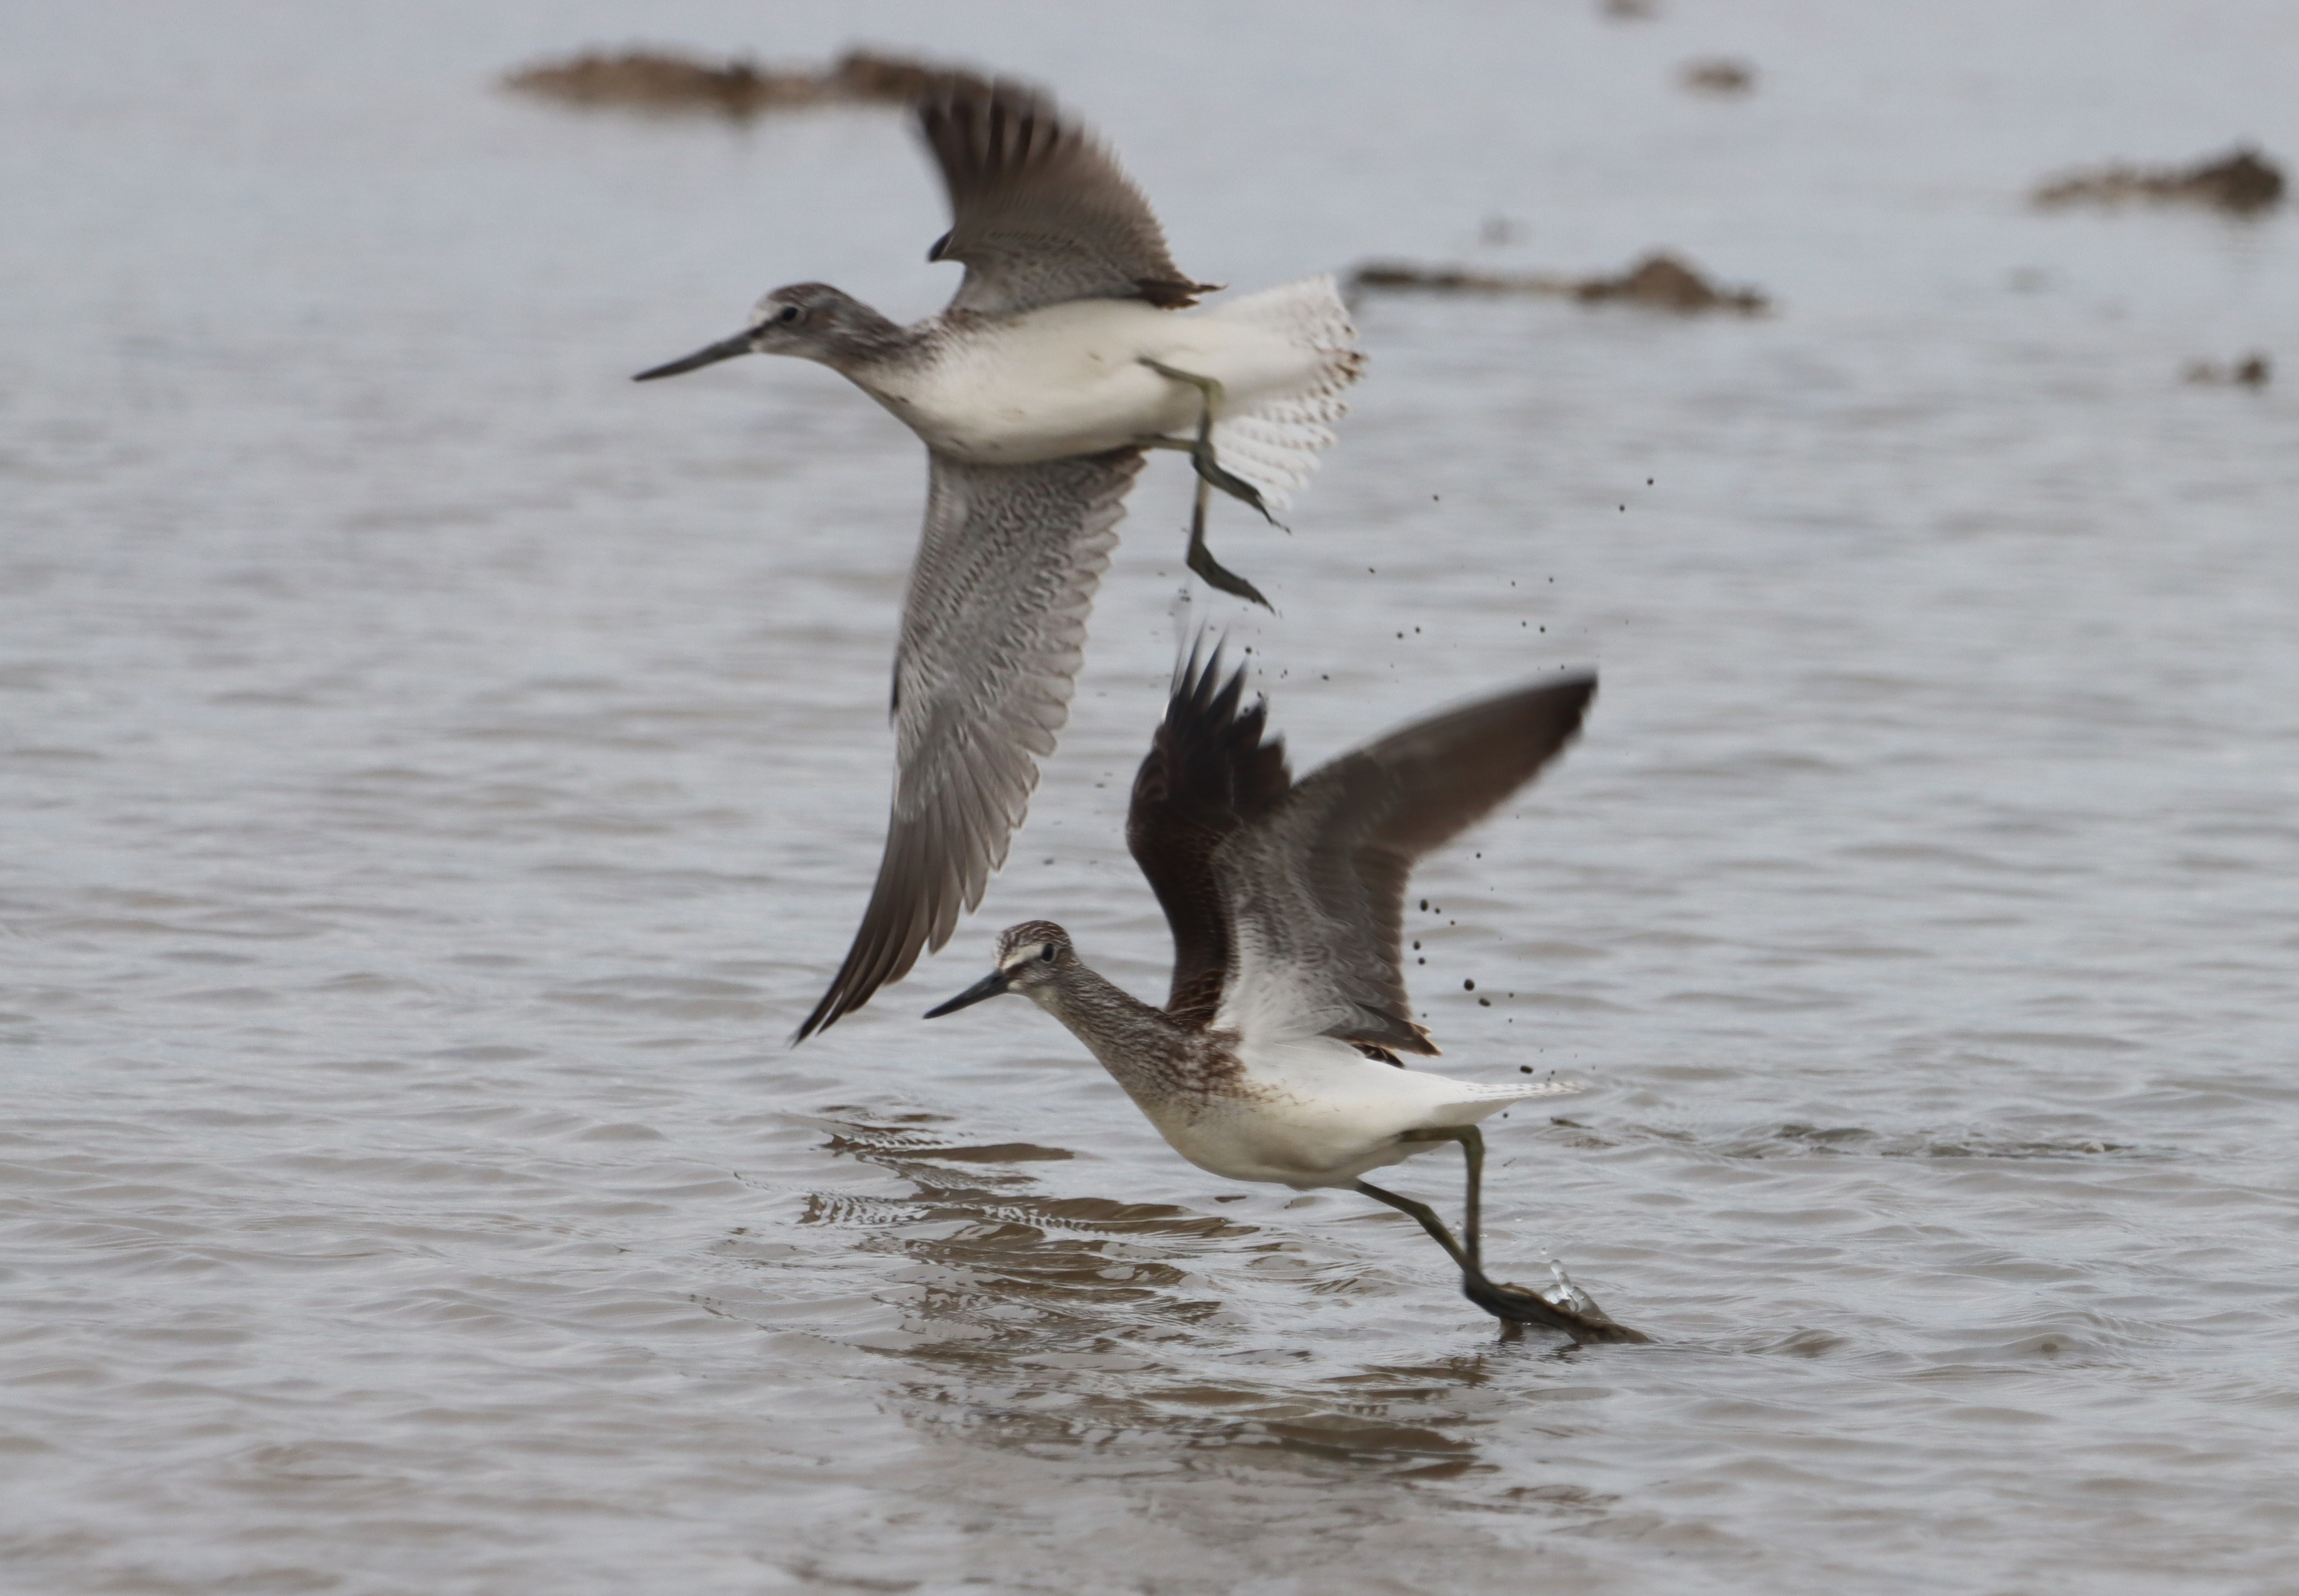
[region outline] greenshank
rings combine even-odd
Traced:
[[[933,1019],[1007,992],[1028,996],[1080,1038],[1183,1158],[1224,1178],[1310,1188],[1346,1187],[1409,1214],[1448,1252],[1472,1302],[1506,1322],[1558,1328],[1580,1342],[1642,1341],[1562,1277],[1548,1294],[1490,1280],[1481,1263],[1482,1140],[1478,1121],[1515,1102],[1579,1088],[1553,1082],[1481,1086],[1403,1066],[1398,1055],[1439,1052],[1408,1006],[1400,944],[1405,887],[1412,864],[1481,818],[1528,781],[1576,734],[1596,684],[1592,675],[1556,677],[1412,724],[1292,781],[1281,740],[1265,738],[1266,706],[1242,707],[1243,670],[1223,681],[1218,653],[1202,664],[1193,650],[1133,785],[1127,844],[1165,911],[1175,948],[1169,998],[1162,1010],[1135,998],[1083,963],[1061,926],[1032,920],[1001,933],[992,974],[926,1014]],[[1457,1238],[1430,1205],[1366,1182],[1362,1176],[1445,1142],[1460,1143],[1467,1166],[1463,1228]]]
[[[1179,315],[1213,288],[1179,272],[1148,203],[1103,148],[1025,86],[950,72],[936,76],[916,116],[946,186],[953,222],[928,255],[964,264],[963,283],[943,312],[908,327],[818,282],[785,286],[764,296],[743,332],[638,376],[649,381],[754,351],[808,358],[842,374],[910,426],[928,447],[929,474],[924,532],[905,603],[893,678],[899,766],[889,833],[871,903],[844,963],[794,1040],[828,1025],[909,971],[923,948],[941,947],[1000,865],[1069,707],[1092,594],[1109,560],[1125,496],[1150,447],[1188,451],[1199,476],[1187,555],[1189,567],[1221,591],[1266,604],[1257,591],[1216,562],[1204,542],[1208,489],[1218,487],[1267,514],[1312,472],[1363,362],[1332,278],[1318,277]]]

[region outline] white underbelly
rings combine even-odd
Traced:
[[[1171,1145],[1193,1164],[1230,1178],[1284,1184],[1301,1188],[1349,1186],[1367,1171],[1402,1161],[1442,1143],[1398,1140],[1405,1131],[1473,1124],[1519,1100],[1523,1091],[1475,1087],[1440,1075],[1371,1061],[1346,1044],[1319,1034],[1240,1042],[1245,1077],[1232,1093],[1137,1101]]]
[[[1300,1188],[1349,1185],[1358,1175],[1428,1149],[1428,1143],[1398,1141],[1395,1129],[1371,1131],[1339,1105],[1299,1101],[1200,1104],[1187,1111],[1152,1112],[1150,1118],[1171,1145],[1192,1164],[1229,1179],[1282,1184]]]
[[[1155,438],[1193,434],[1203,410],[1199,390],[1159,375],[1143,361],[1150,360],[1218,381],[1225,392],[1217,416],[1241,413],[1258,400],[1300,385],[1315,370],[1320,356],[1258,325],[1224,321],[1216,313],[1185,315],[1125,301],[1089,301],[1038,310],[1008,322],[973,323],[932,363],[867,385],[879,401],[910,426],[932,449],[977,464],[1017,464],[1093,453]]]

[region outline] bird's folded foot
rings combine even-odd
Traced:
[[[1198,389],[1201,399],[1200,417],[1194,440],[1155,439],[1160,446],[1188,450],[1199,481],[1195,498],[1186,559],[1187,566],[1216,590],[1275,610],[1256,586],[1221,565],[1211,554],[1204,538],[1211,488],[1217,488],[1257,510],[1273,525],[1278,525],[1257,487],[1221,466],[1212,439],[1213,426],[1224,395],[1223,386],[1216,379],[1184,371],[1144,357],[1142,363],[1166,378]]]
[[[1259,605],[1274,614],[1274,607],[1254,584],[1224,567],[1213,556],[1204,540],[1202,517],[1193,523],[1186,558],[1187,567],[1206,581],[1214,589]]]
[[[1632,1328],[1617,1323],[1579,1287],[1572,1287],[1573,1304],[1565,1306],[1524,1286],[1495,1282],[1479,1273],[1464,1273],[1463,1294],[1480,1308],[1509,1324],[1538,1326],[1564,1332],[1577,1344],[1619,1343],[1647,1343],[1651,1338]]]
[[[1281,526],[1255,486],[1221,466],[1209,441],[1191,449],[1192,465],[1202,481],[1246,504],[1262,515],[1270,525]]]

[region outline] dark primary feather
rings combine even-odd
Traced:
[[[1219,650],[1203,660],[1194,648],[1173,688],[1166,714],[1136,775],[1127,820],[1127,846],[1158,899],[1171,929],[1175,957],[1166,1013],[1186,1023],[1203,1029],[1217,1011],[1231,955],[1228,918],[1212,863],[1215,848],[1235,831],[1275,812],[1292,789],[1281,740],[1265,740],[1266,706],[1259,700],[1243,708],[1244,670],[1223,679]]]
[[[1141,194],[1085,131],[1062,119],[1047,98],[1023,85],[952,74],[941,79],[917,108],[918,125],[939,167],[951,204],[952,226],[928,258],[959,260],[968,269],[950,310],[1008,314],[1085,298],[1141,298],[1160,306],[1185,306],[1210,288],[1184,277],[1172,260],[1162,230]]]
[[[1038,777],[1035,758],[1050,754],[1068,712],[1092,597],[1116,541],[1125,495],[1143,462],[1141,450],[1131,449],[1016,467],[972,465],[932,453],[925,526],[910,579],[895,666],[894,702],[898,764],[892,813],[878,879],[854,942],[833,984],[793,1038],[797,1041],[833,1023],[909,971],[923,948],[942,947],[962,913],[977,906],[990,874],[1002,864]]]
[[[1577,732],[1596,684],[1592,676],[1577,675],[1498,695],[1415,724],[1324,765],[1298,785],[1275,815],[1240,830],[1216,849],[1213,862],[1232,921],[1231,979],[1252,965],[1257,978],[1299,980],[1324,1033],[1361,1045],[1425,1055],[1439,1051],[1412,1016],[1402,968],[1401,930],[1406,882],[1414,864],[1490,813],[1538,773]]]

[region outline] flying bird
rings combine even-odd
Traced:
[[[1405,1066],[1398,1055],[1439,1052],[1408,1005],[1400,943],[1405,888],[1411,867],[1519,790],[1576,734],[1596,685],[1593,675],[1555,677],[1415,723],[1292,781],[1281,740],[1265,740],[1266,706],[1242,707],[1243,669],[1223,680],[1219,654],[1201,663],[1195,651],[1183,668],[1132,794],[1126,840],[1167,918],[1175,952],[1169,996],[1162,1009],[1139,1000],[1087,967],[1059,924],[1030,920],[1001,933],[991,975],[926,1014],[933,1019],[1008,992],[1025,996],[1067,1027],[1117,1080],[1169,1144],[1192,1163],[1224,1178],[1304,1188],[1346,1187],[1410,1215],[1448,1252],[1472,1302],[1506,1321],[1554,1327],[1581,1342],[1645,1341],[1563,1278],[1548,1295],[1490,1279],[1481,1264],[1482,1140],[1478,1121],[1517,1101],[1579,1088],[1549,1081],[1482,1086]],[[1461,1144],[1467,1167],[1464,1223],[1457,1238],[1432,1207],[1362,1178],[1447,1141]]]
[[[1144,198],[1103,148],[1033,88],[955,72],[933,75],[915,116],[948,192],[952,224],[927,255],[964,264],[962,285],[943,312],[906,327],[823,283],[793,284],[765,295],[743,332],[637,376],[651,381],[755,351],[807,358],[836,369],[910,426],[926,445],[929,468],[924,532],[909,584],[892,674],[897,770],[889,831],[874,892],[844,964],[793,1040],[826,1027],[910,971],[922,948],[940,948],[999,867],[1068,711],[1092,596],[1114,549],[1125,498],[1150,448],[1186,451],[1200,478],[1187,554],[1189,566],[1219,590],[1264,603],[1259,591],[1214,560],[1204,538],[1208,489],[1217,487],[1268,515],[1312,472],[1363,362],[1332,278],[1315,277],[1182,314],[1212,286],[1182,274]]]

